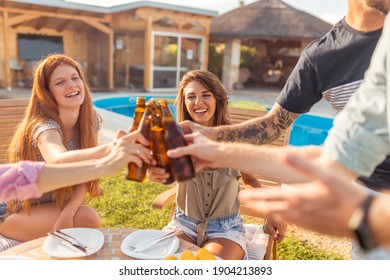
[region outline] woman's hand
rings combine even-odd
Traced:
[[[215,128],[211,127],[204,126],[193,122],[188,120],[186,120],[184,121],[179,123],[180,126],[185,134],[189,134],[194,133],[196,132],[206,136],[207,137],[211,139],[216,140],[216,132]]]
[[[52,230],[54,231],[63,229],[68,228],[73,228],[73,217],[65,216],[66,215],[61,215],[56,221],[54,225]]]
[[[146,147],[149,143],[142,135],[139,131],[135,131],[127,134],[123,132],[119,131],[117,135],[117,139],[112,143],[112,149],[109,155],[102,159],[103,163],[107,169],[108,175],[114,175],[123,168],[124,165],[130,162],[134,162],[137,166],[141,167],[144,162],[151,165],[155,165],[155,161],[152,156],[151,151]]]
[[[279,243],[284,239],[285,234],[287,226],[287,224],[286,223],[281,221],[277,221],[271,218],[268,218],[266,224],[267,229],[270,235],[273,239]]]
[[[169,174],[165,169],[158,167],[153,166],[149,166],[147,172],[148,172],[149,180],[154,182],[161,183],[165,183],[165,181],[169,178]]]
[[[82,183],[83,184],[75,185],[73,188],[73,194],[69,201],[67,201],[59,216],[54,224],[53,229],[54,230],[62,229],[66,228],[70,228],[74,227],[74,218],[79,208],[82,204],[85,198],[88,188],[86,184]]]
[[[68,228],[73,228],[74,226],[74,215],[69,215],[66,210],[65,212],[64,209],[60,214],[53,226],[53,231]]]

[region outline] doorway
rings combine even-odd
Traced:
[[[180,80],[187,71],[198,69],[203,69],[204,53],[204,36],[193,36],[185,34],[181,34],[155,31],[152,33],[151,56],[151,91],[169,91],[176,90]]]

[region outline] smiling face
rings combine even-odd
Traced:
[[[84,101],[85,93],[84,88],[84,84],[80,76],[75,68],[69,65],[62,63],[55,68],[51,75],[49,83],[49,89],[52,94],[56,100],[59,107],[67,108],[76,107],[80,107]]]
[[[201,124],[205,126],[212,126],[216,109],[216,99],[212,93],[207,90],[203,84],[197,81],[192,81],[188,83],[183,92],[185,101],[185,106],[189,114],[194,122]]]

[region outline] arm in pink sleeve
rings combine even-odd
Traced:
[[[42,195],[38,188],[37,184],[37,178],[41,171],[44,165],[44,162],[21,161],[17,163],[13,164],[0,165],[0,202],[2,202],[14,199],[23,200],[29,198],[37,198]]]

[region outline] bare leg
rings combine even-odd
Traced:
[[[211,239],[206,241],[204,245],[202,247],[209,251],[215,255],[220,257],[225,260],[240,260],[244,257],[244,252],[240,245],[231,240],[223,238],[214,238],[216,239]]]
[[[46,203],[40,205],[32,206],[29,214],[21,211],[10,216],[0,225],[0,233],[8,237],[25,242],[40,237],[46,236],[47,232],[51,231],[55,222],[59,216],[60,210],[55,203]],[[93,208],[86,206],[80,206],[74,217],[74,227],[100,227],[100,220],[98,214]]]
[[[74,220],[74,227],[99,228],[101,227],[101,221],[99,215],[95,209],[91,207],[82,205],[83,206],[80,206],[75,215]]]
[[[54,224],[60,213],[60,209],[53,203],[47,203],[37,206],[32,206],[30,210],[30,215],[22,211],[13,214],[8,217],[0,226],[0,233],[7,237],[22,241],[28,241],[40,237],[45,236],[47,232],[51,231]]]

